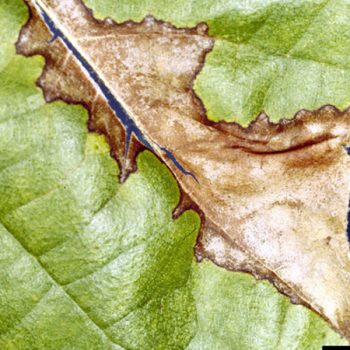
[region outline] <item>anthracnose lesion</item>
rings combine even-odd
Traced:
[[[69,40],[55,24],[46,12],[40,6],[41,15],[52,34],[52,39],[48,42],[51,43],[60,38],[78,61],[80,62],[87,72],[92,80],[98,85],[103,95],[106,99],[110,108],[113,110],[116,116],[124,126],[126,135],[125,154],[127,156],[129,149],[131,136],[134,134],[141,143],[150,150],[154,152],[154,149],[129,115],[122,105],[112,93],[90,64],[85,60],[79,52]],[[159,147],[167,156],[177,169],[187,176],[191,176],[197,183],[198,181],[194,174],[186,170],[169,150],[164,147]]]
[[[70,41],[55,24],[45,11],[40,7],[41,15],[52,34],[52,38],[50,42],[58,38],[60,38],[78,61],[80,62],[85,69],[92,80],[97,84],[101,91],[103,95],[106,99],[110,107],[121,122],[124,126],[126,131],[130,133],[134,133],[141,142],[148,148],[152,149],[151,145],[146,141],[141,132],[135,124],[132,119],[125,110],[120,102],[116,99],[103,81],[98,75],[91,65],[85,60],[79,52]]]

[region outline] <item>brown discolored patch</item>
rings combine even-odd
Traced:
[[[16,44],[17,53],[27,56],[42,55],[45,59],[46,63],[42,74],[37,81],[37,85],[42,88],[46,102],[51,102],[61,100],[71,104],[81,104],[89,111],[88,130],[97,132],[106,136],[111,148],[111,154],[118,162],[120,170],[120,180],[123,182],[131,172],[136,171],[136,163],[135,161],[137,153],[145,147],[133,136],[130,141],[130,145],[127,156],[125,153],[125,129],[123,125],[110,107],[101,93],[91,81],[79,63],[61,40],[55,40],[51,42],[52,34],[40,17],[36,9],[28,1],[29,19],[25,25],[21,30],[19,38]]]
[[[236,124],[208,122],[203,105],[192,89],[193,81],[202,67],[206,53],[213,47],[213,39],[208,37],[204,23],[192,29],[180,29],[150,17],[139,23],[127,22],[119,25],[110,20],[96,21],[80,0],[26,0],[32,12],[32,18],[22,31],[17,50],[27,55],[40,54],[46,58],[46,69],[39,82],[48,100],[61,99],[85,105],[90,111],[90,126],[106,134],[116,157],[124,168],[124,175],[133,168],[133,154],[123,158],[124,130],[111,111],[102,96],[59,39],[53,44],[48,44],[48,30],[37,12],[39,4],[96,72],[123,106],[157,154],[173,172],[182,189],[182,201],[174,214],[174,218],[187,208],[193,208],[201,214],[202,228],[197,244],[198,259],[208,258],[225,268],[250,272],[258,278],[266,278],[295,302],[304,304],[324,317],[333,327],[350,340],[349,320],[350,312],[350,269],[349,246],[346,235],[347,213],[350,189],[350,160],[342,146],[350,140],[350,111],[341,112],[329,105],[313,112],[302,110],[291,120],[282,120],[274,125],[263,112],[245,129]],[[164,147],[172,153],[184,168],[194,174],[198,182],[183,173],[164,152]]]

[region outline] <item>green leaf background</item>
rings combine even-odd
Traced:
[[[2,0],[0,4],[0,242],[0,350],[117,349],[189,349],[193,350],[258,349],[318,349],[324,344],[341,344],[346,342],[332,331],[320,317],[303,307],[294,305],[266,281],[256,281],[251,275],[226,271],[207,261],[196,263],[193,251],[201,220],[194,211],[186,211],[177,220],[172,220],[172,212],[179,200],[179,189],[171,173],[152,153],[145,151],[137,159],[138,171],[130,176],[124,184],[118,183],[118,166],[109,154],[109,147],[103,137],[87,131],[87,113],[82,107],[67,105],[62,102],[46,104],[35,82],[44,65],[42,57],[26,58],[16,55],[14,45],[21,27],[27,17],[27,10],[21,0]],[[168,7],[160,1],[87,1],[101,15],[108,13],[118,20],[130,18],[140,19],[147,11],[181,25],[191,25],[201,20],[208,20],[212,32],[221,37],[195,86],[215,113],[225,112],[231,118],[230,106],[219,101],[230,100],[235,79],[231,52],[241,49],[238,39],[245,42],[247,31],[256,31],[261,22],[261,13],[282,7],[275,1],[268,6],[260,6],[258,1],[252,2],[252,13],[259,7],[258,15],[247,16],[248,9],[218,1],[209,14],[204,10],[211,2],[173,2]],[[220,73],[224,78],[220,86]]]

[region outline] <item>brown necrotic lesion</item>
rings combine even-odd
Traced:
[[[123,180],[135,167],[134,157],[142,147],[136,138],[132,138],[129,152],[125,154],[126,133],[125,127],[77,59],[59,38],[50,43],[51,32],[38,12],[39,3],[107,86],[111,94],[121,102],[132,120],[157,154],[173,172],[189,201],[175,213],[191,206],[202,215],[202,230],[198,239],[197,254],[198,258],[208,258],[225,268],[250,272],[258,278],[268,279],[294,302],[302,303],[320,314],[339,332],[350,339],[350,270],[349,247],[346,232],[350,188],[349,177],[350,159],[343,147],[349,142],[350,114],[348,110],[342,112],[331,106],[325,106],[315,111],[300,110],[293,119],[273,124],[263,112],[246,129],[234,123],[215,123],[208,120],[202,103],[193,90],[193,81],[203,66],[206,54],[213,48],[214,40],[208,36],[206,27],[203,23],[193,28],[177,28],[170,24],[148,17],[139,23],[129,22],[117,24],[110,20],[97,21],[80,0],[58,2],[53,0],[26,0],[32,15],[23,28],[17,46],[18,52],[27,55],[39,54],[46,58],[46,66],[37,84],[43,89],[47,101],[61,99],[69,103],[83,104],[90,113],[89,129],[105,134],[113,155],[118,160]],[[183,174],[162,150],[165,146],[184,168],[194,174],[198,182]],[[72,11],[63,10],[64,4]]]

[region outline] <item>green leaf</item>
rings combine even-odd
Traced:
[[[350,105],[350,57],[349,53],[350,39],[350,5],[347,1],[337,0],[308,0],[282,1],[268,0],[264,1],[222,0],[178,0],[171,3],[157,0],[86,0],[87,5],[93,9],[96,16],[103,18],[108,16],[118,21],[131,19],[140,21],[147,13],[180,26],[193,26],[199,22],[203,21],[209,24],[209,32],[216,40],[214,50],[207,56],[206,63],[195,83],[195,89],[207,109],[208,118],[214,121],[238,122],[246,127],[262,110],[274,121],[278,121],[282,118],[290,118],[301,109],[315,110],[324,105],[331,104],[343,110]]]
[[[345,343],[317,315],[302,307],[293,305],[266,282],[257,282],[250,275],[229,272],[206,261],[199,264],[193,259],[193,249],[200,224],[198,214],[188,210],[176,220],[172,220],[172,212],[179,199],[179,189],[169,170],[150,152],[142,152],[137,159],[138,171],[123,184],[118,183],[118,166],[109,154],[109,148],[103,137],[87,131],[87,113],[81,106],[70,106],[60,102],[45,104],[41,91],[33,85],[43,66],[42,58],[26,59],[15,54],[14,42],[27,15],[24,5],[18,0],[4,0],[0,5],[2,47],[0,65],[0,230],[0,348],[5,350],[60,349],[243,349],[319,349],[322,344]]]

